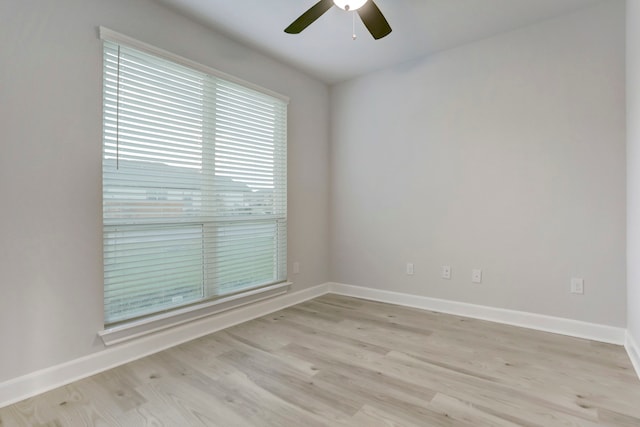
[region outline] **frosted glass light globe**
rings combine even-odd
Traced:
[[[364,5],[368,0],[333,0],[335,5],[344,10],[346,10],[353,11],[358,9]]]

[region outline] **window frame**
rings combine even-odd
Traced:
[[[105,325],[105,329],[98,333],[107,346],[195,320],[241,306],[283,294],[288,291],[292,283],[286,279],[281,282],[242,290],[213,299],[209,298],[184,306],[165,310]],[[99,27],[99,35],[101,40],[123,45],[221,79],[264,94],[282,101],[288,104],[289,98],[280,94],[174,54],[162,49],[134,39],[104,27]],[[286,225],[286,210],[283,218]],[[251,217],[243,220],[251,221]],[[285,177],[286,175],[286,161],[285,163]],[[286,249],[286,237],[284,245]],[[205,281],[205,287],[209,286]]]

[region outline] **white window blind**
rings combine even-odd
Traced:
[[[111,324],[286,281],[286,233],[287,223],[286,152],[287,102],[245,86],[109,40],[104,40],[104,76],[103,195],[105,324]]]

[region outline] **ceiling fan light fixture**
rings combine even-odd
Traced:
[[[334,4],[340,8],[344,10],[350,11],[354,11],[358,9],[364,5],[368,0],[333,0]]]
[[[366,28],[375,40],[385,37],[393,31],[383,14],[373,0],[319,0],[284,30],[287,34],[298,34],[335,6],[347,11],[356,11]],[[354,24],[355,27],[355,14],[353,14]]]

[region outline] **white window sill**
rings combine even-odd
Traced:
[[[105,345],[109,346],[150,334],[225,311],[286,293],[293,282],[284,282],[238,294],[168,312],[108,328],[98,332]]]

